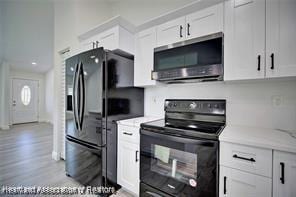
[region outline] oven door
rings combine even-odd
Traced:
[[[218,141],[185,138],[180,136],[174,136],[167,133],[157,133],[141,129],[140,146],[140,178],[142,182],[173,196],[200,197],[218,197]]]

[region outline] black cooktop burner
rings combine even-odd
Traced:
[[[160,119],[162,120],[158,120],[145,123],[141,124],[141,128],[150,130],[156,132],[164,133],[181,136],[194,137],[204,138],[217,139],[220,133],[223,129],[224,128],[224,124],[212,123],[200,122],[198,123],[190,124],[185,121],[172,121],[165,123],[165,119]]]
[[[218,139],[218,137],[225,125],[226,119],[226,100],[201,100],[167,99],[165,101],[165,105],[164,109],[165,113],[165,117],[164,119],[141,124],[141,129],[148,130],[154,132],[158,132],[169,135],[181,136],[182,137],[212,139]]]

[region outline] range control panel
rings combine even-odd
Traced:
[[[164,108],[165,112],[178,112],[189,113],[206,114],[225,115],[226,111],[226,100],[181,100],[177,99],[175,100],[171,99],[167,99],[166,101],[165,99],[165,106]]]

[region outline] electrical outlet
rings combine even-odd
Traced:
[[[274,95],[276,96],[272,96],[272,104],[274,107],[278,107],[282,105],[283,101],[283,97],[278,95]]]

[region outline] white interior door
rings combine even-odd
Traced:
[[[31,122],[37,122],[38,120],[38,99],[39,101],[38,94],[38,81],[33,80],[19,79],[13,79],[12,82],[12,124],[26,123]]]

